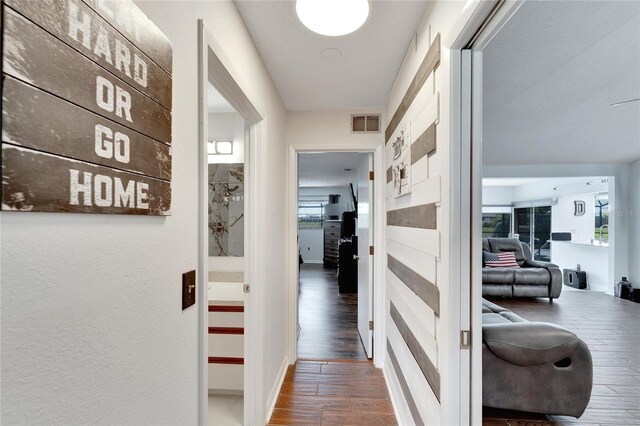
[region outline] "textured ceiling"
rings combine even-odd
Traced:
[[[306,187],[343,186],[355,181],[358,168],[367,154],[359,153],[312,153],[308,154],[300,154],[298,164],[299,186]],[[350,172],[343,169],[352,169]]]
[[[494,38],[484,52],[484,93],[483,151],[484,163],[497,165],[587,163],[626,163],[640,158],[640,101],[613,108],[612,103],[640,97],[640,2],[588,1],[526,1],[501,31]]]
[[[334,110],[384,106],[397,72],[428,4],[426,1],[370,1],[370,15],[364,25],[354,33],[338,37],[327,37],[312,32],[302,25],[296,15],[294,1],[236,1],[237,7],[244,20],[249,31],[288,110]],[[337,59],[324,59],[320,53],[327,48],[338,48],[343,54]]]

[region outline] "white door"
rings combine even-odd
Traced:
[[[368,324],[372,324],[373,314],[373,257],[370,253],[370,246],[373,246],[373,217],[372,213],[373,191],[373,182],[370,178],[370,173],[373,169],[373,159],[372,154],[368,154],[363,160],[358,170],[357,197],[357,227],[356,234],[358,238],[357,252],[359,257],[358,264],[358,330],[368,358],[372,358],[373,346],[373,332]]]

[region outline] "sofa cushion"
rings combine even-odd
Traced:
[[[489,238],[488,241],[492,252],[496,253],[507,252],[514,252],[517,263],[521,266],[527,258],[526,257],[522,245],[520,241],[514,238]]]
[[[493,314],[498,315],[502,318],[507,322],[525,322],[526,320],[511,311],[493,303],[483,298],[482,303],[483,324],[485,324],[485,314]],[[491,316],[486,316],[487,320],[490,320]]]
[[[550,276],[549,272],[545,269],[541,268],[520,268],[514,270],[514,285],[548,285],[550,281]]]
[[[574,352],[578,344],[579,340],[575,334],[564,328],[551,323],[527,322],[492,323],[483,324],[483,339],[488,348],[499,357],[513,364],[525,366],[550,364],[565,358]]]
[[[538,297],[550,297],[549,292],[549,287],[546,285],[541,285],[537,284],[533,285],[527,284],[520,284],[518,285],[513,285],[513,297],[537,298]]]
[[[514,270],[509,268],[482,268],[482,280],[483,284],[496,284],[509,285],[513,284],[514,280]]]

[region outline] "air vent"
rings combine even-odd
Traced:
[[[352,133],[379,133],[381,125],[380,120],[380,114],[372,115],[361,115],[351,114],[351,129]]]

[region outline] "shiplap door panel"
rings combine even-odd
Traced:
[[[411,122],[411,137],[412,135],[411,144],[417,139],[434,123],[439,123],[439,92],[436,92],[434,96],[430,99],[424,108]]]
[[[429,163],[430,165],[429,158],[431,156],[425,156],[413,164],[411,169],[412,175],[412,183],[415,185],[427,179],[430,175],[433,176],[433,172],[430,174]]]
[[[423,204],[436,203],[441,201],[440,196],[441,181],[440,176],[434,176],[433,178],[425,180],[413,185],[411,193],[401,197],[393,197],[387,201],[386,206],[387,211],[399,209]]]
[[[389,289],[389,294],[390,300],[402,314],[403,318],[407,324],[433,364],[437,366],[438,354],[437,344],[435,334],[435,316],[432,310],[395,276],[391,272],[387,272],[387,280],[390,284]]]
[[[389,325],[388,330],[388,338],[397,357],[411,393],[418,408],[422,414],[422,419],[425,425],[440,425],[440,404],[407,345],[389,314],[387,320]]]
[[[387,351],[387,361],[384,365],[384,372],[391,395],[397,396],[394,400],[397,409],[398,421],[399,425],[424,425],[418,409],[412,396],[405,377],[389,340],[387,339],[386,349]]]
[[[415,249],[438,258],[440,257],[440,233],[438,230],[420,229],[392,226],[387,226],[387,239]]]
[[[427,255],[423,252],[416,250],[415,248],[400,244],[392,240],[387,240],[386,247],[387,253],[395,258],[431,282],[437,285],[436,264],[436,258],[433,256]]]

